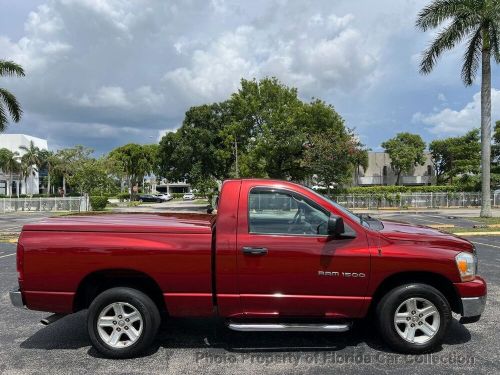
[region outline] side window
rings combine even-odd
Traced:
[[[249,232],[257,234],[286,234],[327,235],[327,226],[329,214],[321,209],[315,204],[307,199],[299,195],[286,192],[255,188],[251,190],[249,197],[249,211],[248,215],[249,223]]]

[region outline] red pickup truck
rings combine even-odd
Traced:
[[[241,331],[319,331],[340,332],[349,330],[354,320],[369,317],[375,321],[385,342],[395,350],[406,353],[428,352],[440,345],[454,312],[460,314],[464,323],[477,321],[484,310],[486,299],[486,283],[477,273],[477,259],[473,245],[467,240],[429,228],[357,216],[336,203],[306,187],[289,182],[260,179],[242,179],[223,182],[216,215],[198,214],[111,214],[58,217],[24,226],[17,247],[18,290],[10,293],[13,305],[57,313],[48,322],[61,315],[88,309],[87,327],[92,344],[106,356],[118,358],[135,356],[152,344],[162,318],[170,317],[200,317],[217,316],[225,318],[230,329]]]

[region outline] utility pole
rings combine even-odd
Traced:
[[[238,149],[236,137],[234,142],[235,154],[235,172],[236,178],[239,178],[239,174],[238,159]]]

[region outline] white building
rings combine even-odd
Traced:
[[[397,175],[391,166],[391,160],[388,154],[384,152],[368,152],[368,166],[366,170],[360,167],[354,175],[354,185],[361,186],[388,185],[394,185],[397,179]],[[424,152],[424,163],[415,167],[408,173],[403,173],[400,177],[399,185],[430,185],[435,183],[435,170],[433,164],[432,157],[429,152]]]
[[[23,177],[18,174],[12,174],[12,185],[9,190],[8,185],[10,176],[0,169],[0,195],[7,195],[11,190],[13,197],[22,194],[39,194],[39,175],[36,171],[34,175],[28,176],[25,182]],[[0,149],[5,148],[13,152],[18,152],[21,157],[25,152],[18,147],[22,146],[29,147],[32,140],[34,145],[40,149],[48,150],[48,145],[47,140],[23,134],[0,134]]]

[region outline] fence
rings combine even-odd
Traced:
[[[0,213],[5,213],[21,211],[27,212],[56,211],[65,211],[74,212],[89,211],[88,197],[66,197],[62,198],[58,197],[52,198],[41,198],[0,198]]]
[[[481,204],[481,193],[455,192],[439,192],[435,193],[398,193],[376,194],[360,194],[338,195],[333,197],[338,203],[348,208],[372,209],[383,208],[443,208],[466,207],[479,207]],[[491,194],[491,202],[493,206],[500,206],[500,193]]]

